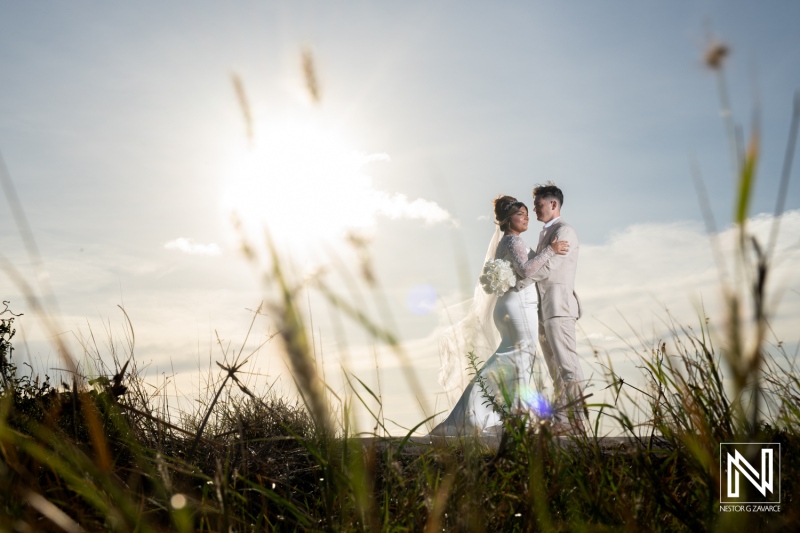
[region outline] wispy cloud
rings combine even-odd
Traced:
[[[193,255],[216,256],[220,255],[221,251],[218,245],[214,243],[205,244],[197,243],[192,239],[188,238],[180,237],[164,244],[164,249],[175,250]]]

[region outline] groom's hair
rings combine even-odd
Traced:
[[[558,201],[559,207],[563,206],[563,192],[551,180],[543,184],[538,184],[534,186],[533,193],[534,198],[537,196],[543,199],[554,199]]]

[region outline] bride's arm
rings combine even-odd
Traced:
[[[571,247],[569,251],[564,255],[556,254],[540,269],[529,277],[535,283],[548,278],[553,271],[559,269],[570,253],[577,253],[577,247]],[[578,242],[577,236],[572,228],[563,226],[556,231],[556,238],[560,241],[565,241],[573,245]]]
[[[529,258],[526,245],[522,238],[516,235],[512,235],[509,244],[512,266],[520,279],[531,277],[536,273],[547,263],[549,259],[556,255],[551,246],[547,246],[542,252]]]

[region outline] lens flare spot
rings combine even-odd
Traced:
[[[182,494],[178,493],[171,496],[170,503],[173,508],[177,510],[183,509],[187,503],[187,498]]]
[[[539,419],[550,418],[553,414],[553,409],[546,397],[537,391],[533,390],[523,391],[521,398],[523,402],[531,412],[533,412]]]
[[[422,284],[412,287],[409,291],[406,298],[406,305],[411,312],[416,315],[425,315],[430,313],[435,310],[437,299],[437,292],[433,286],[426,284]]]

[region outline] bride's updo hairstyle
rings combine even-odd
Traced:
[[[527,206],[522,202],[511,196],[501,195],[494,200],[494,210],[496,222],[500,227],[501,231],[508,231],[511,217],[515,214],[522,208],[527,208]]]

